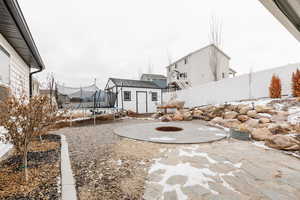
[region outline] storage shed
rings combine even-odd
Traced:
[[[126,110],[130,110],[139,113],[155,113],[157,105],[162,104],[162,88],[153,81],[149,81],[135,80],[127,79],[109,78],[109,79],[106,85],[105,90],[117,94],[117,98],[115,103],[115,107]]]

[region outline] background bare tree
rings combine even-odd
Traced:
[[[55,80],[54,75],[53,73],[49,73],[46,80],[46,87],[49,91],[49,95],[50,105],[52,105],[53,101],[52,103],[53,97],[55,97],[55,89],[56,91]]]
[[[214,45],[218,48],[221,48],[222,42],[222,25],[216,16],[212,15],[210,21],[210,30],[209,37],[210,43]],[[214,48],[210,48],[209,63],[213,73],[214,79],[216,81],[218,81],[218,74],[220,62],[218,49]]]

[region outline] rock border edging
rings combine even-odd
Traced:
[[[61,134],[61,179],[62,199],[63,200],[77,200],[76,188],[75,187],[75,182],[72,171],[71,166],[69,155],[68,146],[68,144],[65,136]]]

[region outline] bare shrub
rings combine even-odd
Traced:
[[[300,97],[300,71],[298,68],[297,70],[294,74],[293,72],[292,79],[292,92],[294,97]]]
[[[18,154],[20,154],[23,158],[23,164],[25,176],[25,180],[28,181],[27,164],[27,156],[30,143],[37,137],[47,133],[48,130],[53,127],[58,119],[60,119],[64,112],[58,112],[57,108],[50,104],[50,99],[45,96],[35,96],[29,99],[24,95],[18,98],[14,96],[10,96],[0,103],[0,125],[4,127],[7,131],[3,133],[4,137],[0,140],[13,144]]]
[[[270,98],[281,98],[281,92],[282,90],[281,85],[281,81],[279,77],[275,75],[273,75],[271,81],[269,88],[269,94]]]

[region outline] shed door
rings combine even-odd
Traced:
[[[137,113],[147,113],[147,92],[141,91],[137,91],[136,94],[136,99],[137,109]]]

